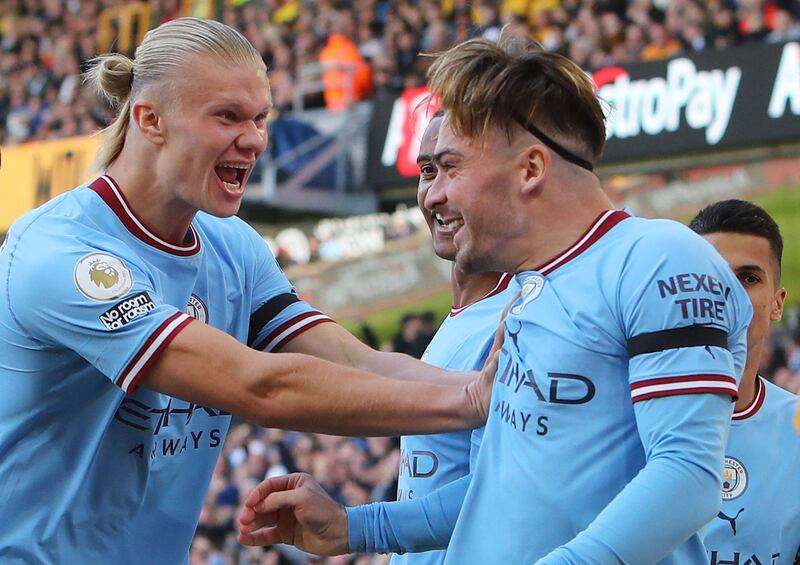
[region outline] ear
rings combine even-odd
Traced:
[[[784,304],[787,292],[785,288],[782,287],[775,292],[773,299],[772,306],[770,312],[770,321],[777,321],[781,320],[784,308]]]
[[[551,166],[551,155],[541,144],[537,143],[528,147],[523,156],[524,160],[523,167],[522,193],[530,195],[540,186]]]
[[[138,101],[133,105],[132,112],[134,125],[144,138],[155,144],[160,145],[164,143],[164,121],[159,108],[155,103],[149,100],[143,99]]]

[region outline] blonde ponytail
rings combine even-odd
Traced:
[[[95,167],[101,171],[106,169],[119,155],[123,147],[130,117],[130,104],[134,74],[134,62],[123,54],[109,54],[97,57],[92,60],[92,66],[85,76],[85,81],[92,86],[97,93],[107,99],[112,106],[117,110],[117,115],[113,122],[98,134],[104,138],[95,158]]]

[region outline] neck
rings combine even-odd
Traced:
[[[137,218],[145,224],[148,229],[161,239],[177,245],[183,245],[197,210],[187,209],[185,204],[167,196],[169,192],[158,182],[153,166],[131,156],[131,152],[124,151],[107,170],[107,174],[116,181]]]
[[[603,191],[597,179],[593,177],[596,182],[590,189],[556,191],[556,197],[549,200],[534,201],[530,204],[537,209],[529,215],[532,220],[524,237],[519,240],[519,245],[524,248],[519,255],[522,259],[517,262],[516,272],[535,269],[566,250],[581,237],[602,212],[614,208],[613,204]]]
[[[740,384],[738,390],[738,397],[735,406],[736,411],[742,410],[753,402],[756,392],[756,382],[758,371],[758,363],[761,356],[759,351],[754,353],[752,350],[748,352],[748,357]]]
[[[479,300],[485,296],[495,288],[502,274],[498,273],[490,272],[470,274],[466,274],[453,263],[451,276],[452,298],[452,304],[454,308],[460,308],[471,304]]]

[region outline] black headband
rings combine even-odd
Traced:
[[[570,151],[554,140],[550,137],[543,133],[540,129],[533,125],[527,124],[526,121],[518,117],[514,119],[519,125],[538,138],[549,148],[566,160],[583,168],[589,171],[593,171],[593,164]]]

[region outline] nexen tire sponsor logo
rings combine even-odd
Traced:
[[[132,296],[120,302],[101,315],[99,319],[108,330],[113,330],[118,329],[135,319],[153,310],[156,306],[149,296],[147,292],[143,291]]]
[[[609,67],[598,70],[593,76],[601,98],[610,104],[611,110],[607,125],[607,137],[623,139],[642,135],[656,135],[666,132],[675,132],[680,128],[682,116],[690,129],[705,130],[706,143],[716,145],[726,133],[742,76],[741,68],[735,66],[724,69],[698,71],[693,61],[687,58],[678,58],[668,62],[666,76],[632,81],[627,71],[620,67]]]

